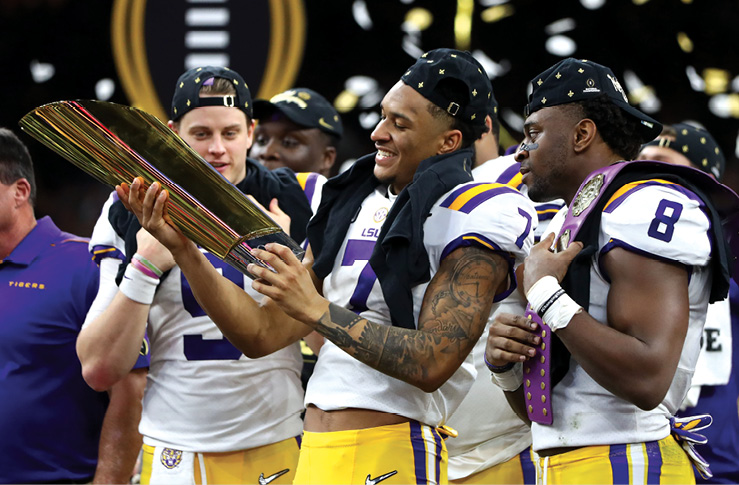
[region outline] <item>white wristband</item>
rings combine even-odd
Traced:
[[[119,290],[130,299],[136,302],[149,305],[153,302],[155,292],[160,280],[148,276],[129,264],[126,269],[123,279],[119,286]]]
[[[576,313],[577,314],[584,309],[578,304],[568,295],[564,291],[559,284],[556,278],[552,276],[545,276],[534,283],[527,293],[527,299],[536,313],[540,315],[545,323],[555,332],[567,326]]]
[[[523,383],[523,365],[520,363],[516,363],[510,370],[502,372],[491,372],[491,382],[499,387],[504,391],[509,392],[517,390]]]

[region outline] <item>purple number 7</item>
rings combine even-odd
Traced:
[[[371,290],[377,277],[369,264],[369,260],[375,245],[375,240],[348,240],[341,265],[344,266],[352,266],[355,261],[367,261],[359,276],[355,289],[350,299],[351,310],[358,314],[367,309],[367,300]]]
[[[532,223],[532,219],[530,214],[523,209],[519,207],[518,210],[519,214],[523,216],[527,221],[526,227],[522,234],[516,239],[515,243],[519,249],[523,247],[523,243],[528,235],[531,228]]]

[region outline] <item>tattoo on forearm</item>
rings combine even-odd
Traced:
[[[349,310],[333,304],[317,323],[317,331],[357,359],[384,373],[413,384],[421,381],[428,376],[428,370],[442,362],[452,362],[456,367],[446,370],[450,376],[466,357],[484,330],[496,290],[508,275],[508,264],[502,256],[479,248],[464,248],[449,255],[443,262],[439,270],[428,286],[421,309],[417,330],[413,330],[374,323],[360,317]]]

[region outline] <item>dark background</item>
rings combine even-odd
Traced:
[[[346,132],[339,155],[340,162],[373,151],[369,135],[379,99],[414,61],[416,53],[440,47],[466,48],[495,62],[503,71],[493,75],[492,82],[510,144],[520,140],[520,124],[528,80],[564,57],[550,53],[545,47],[556,21],[568,19],[570,27],[561,33],[577,45],[572,56],[602,63],[612,68],[634,103],[646,92],[652,92],[661,104],[651,115],[667,124],[691,119],[704,125],[715,137],[727,157],[726,184],[739,189],[739,165],[736,154],[739,131],[739,2],[724,0],[593,0],[512,0],[304,0],[306,34],[301,66],[293,85],[313,88],[340,106]],[[114,88],[106,100],[131,105],[118,78],[111,45],[111,19],[113,0],[0,0],[0,90],[2,97],[0,124],[20,133],[17,121],[33,107],[56,100],[97,98],[96,83],[107,78]],[[37,217],[50,214],[61,228],[87,237],[110,190],[23,133],[35,162],[38,188]],[[267,38],[269,27],[266,22],[232,19],[239,38]],[[471,25],[469,47],[455,42],[455,16],[467,7]],[[160,39],[169,37],[181,45],[182,21],[175,18],[147,28],[155,28]],[[375,86],[363,97],[346,97],[347,80],[360,75]],[[431,23],[418,32],[409,33],[403,22],[421,12]],[[634,72],[647,89],[637,89],[626,82],[625,71]],[[692,50],[681,48],[678,41],[679,32],[692,41]],[[161,2],[182,3],[186,0],[148,0],[150,4]],[[250,56],[248,44],[237,55]],[[176,78],[185,66],[172,74],[172,89]],[[710,110],[712,104],[724,106],[723,111]],[[688,70],[696,74],[692,86]],[[489,21],[497,12],[503,18]],[[360,118],[370,118],[363,127]],[[168,108],[169,98],[161,101]],[[701,88],[701,80],[710,82]]]

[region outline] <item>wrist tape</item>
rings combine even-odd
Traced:
[[[503,372],[491,372],[491,381],[505,392],[512,392],[518,389],[523,383],[523,365],[520,363],[515,363],[511,369]]]
[[[534,283],[527,293],[527,298],[531,306],[547,325],[555,332],[567,326],[576,313],[582,312],[583,308],[572,299],[561,287],[555,277],[551,276],[545,276]]]

